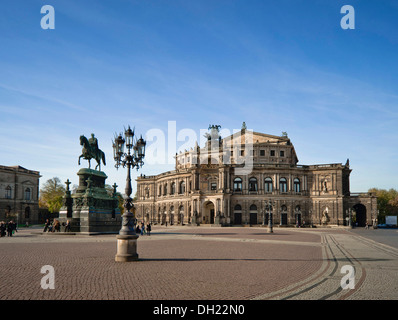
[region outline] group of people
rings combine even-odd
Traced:
[[[17,231],[17,226],[15,222],[13,221],[6,222],[2,221],[0,223],[0,237],[5,237],[6,235],[10,237]]]
[[[141,225],[137,223],[136,228],[135,227],[137,235],[138,234],[145,235],[145,234],[150,235],[151,229],[151,224],[148,222],[146,226],[145,225],[143,221],[141,224]]]
[[[46,219],[46,220],[43,232],[60,232],[61,230],[61,225],[60,221],[56,219],[52,221],[51,221],[48,219]],[[68,220],[67,219],[66,223],[62,223],[62,226],[64,226],[64,232],[70,232],[71,230],[70,221]]]

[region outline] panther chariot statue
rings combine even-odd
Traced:
[[[80,136],[80,144],[83,148],[82,149],[82,154],[79,156],[78,163],[80,166],[80,159],[82,158],[89,161],[89,168],[91,168],[91,159],[95,159],[97,163],[97,165],[95,168],[96,171],[98,167],[100,172],[101,170],[101,160],[105,166],[106,165],[105,158],[105,153],[101,150],[98,147],[98,141],[92,132],[90,139],[88,139],[83,135]]]

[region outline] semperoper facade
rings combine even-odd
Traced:
[[[370,223],[377,216],[377,198],[371,193],[350,193],[350,174],[352,170],[347,159],[345,164],[340,163],[309,165],[299,165],[295,149],[291,141],[284,132],[281,137],[247,130],[244,123],[242,130],[223,139],[219,134],[219,126],[211,126],[206,145],[201,149],[196,142],[195,148],[176,154],[175,170],[152,176],[142,176],[137,179],[137,195],[136,214],[138,220],[159,224],[206,224],[226,226],[239,225],[267,225],[269,212],[272,212],[274,225],[286,226],[301,225],[321,225],[326,226],[347,225],[347,218],[351,209],[359,226],[363,226],[366,222]]]

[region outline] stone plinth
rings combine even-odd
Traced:
[[[64,199],[64,205],[60,211],[60,219],[61,223],[67,220],[71,221],[71,232],[91,234],[108,233],[118,233],[121,227],[121,215],[118,206],[118,200],[115,194],[109,195],[105,187],[105,182],[107,178],[105,172],[84,168],[78,171],[79,181],[79,185],[75,193],[71,195],[66,192]]]
[[[138,260],[137,247],[137,240],[139,236],[137,235],[118,235],[116,236],[117,240],[117,253],[115,257],[115,261],[118,262],[123,262],[136,261]]]

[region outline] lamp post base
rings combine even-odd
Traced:
[[[115,261],[118,262],[125,262],[138,261],[137,246],[137,240],[139,236],[137,235],[118,235],[116,236],[117,240],[117,253],[115,257]]]

